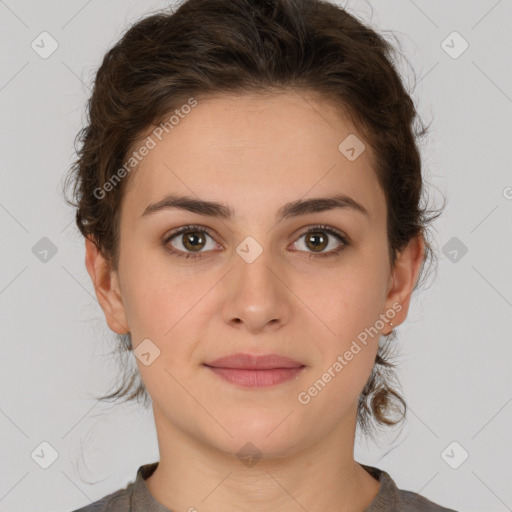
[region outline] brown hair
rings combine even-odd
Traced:
[[[88,124],[76,136],[81,144],[67,179],[74,181],[73,194],[75,201],[65,200],[76,208],[76,223],[83,236],[91,238],[115,271],[119,260],[119,212],[124,189],[130,176],[118,181],[107,193],[98,194],[126,162],[139,138],[190,99],[226,93],[241,94],[286,91],[317,93],[348,114],[374,151],[376,176],[387,201],[387,229],[390,264],[394,264],[398,253],[418,234],[425,239],[426,255],[416,287],[423,277],[426,260],[435,259],[427,234],[427,224],[441,214],[420,205],[424,191],[418,140],[427,133],[393,63],[395,48],[381,36],[339,6],[320,0],[188,0],[171,9],[156,12],[133,24],[106,54],[97,72],[91,97],[88,102]],[[359,399],[357,421],[364,434],[371,434],[371,419],[382,425],[395,425],[405,418],[406,402],[393,387],[395,365],[390,359],[390,341],[397,338],[394,331],[379,347],[372,373]],[[114,392],[98,399],[143,399],[146,406],[150,399],[135,364],[129,371],[125,357],[123,381]],[[117,352],[128,357],[132,348],[130,333],[118,336]],[[398,419],[388,417],[392,411],[401,413]]]

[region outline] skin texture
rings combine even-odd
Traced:
[[[337,147],[351,132],[363,140],[354,126],[325,100],[311,94],[289,92],[258,95],[218,96],[204,99],[150,151],[130,177],[121,210],[119,272],[113,272],[91,241],[86,239],[86,265],[110,329],[120,334],[131,332],[134,349],[148,337],[161,353],[148,367],[137,359],[138,369],[152,399],[160,453],[160,465],[146,483],[154,498],[172,510],[231,511],[318,511],[323,510],[362,511],[378,493],[379,483],[353,460],[357,400],[371,372],[380,336],[376,336],[305,406],[297,400],[298,393],[309,389],[365,329],[398,302],[402,307],[392,320],[395,327],[405,320],[424,254],[423,237],[414,238],[391,269],[387,251],[385,199],[373,169],[373,155],[369,145],[355,161],[349,161]],[[235,352],[287,355],[307,365],[298,378],[267,388],[245,389],[224,381],[202,364]],[[142,217],[143,209],[170,193],[220,202],[235,209],[234,222],[171,208]],[[368,217],[348,208],[317,212],[276,222],[275,214],[286,202],[345,193],[368,209]],[[208,229],[199,259],[174,257],[167,248],[187,251],[181,234],[164,246],[165,237],[186,224],[198,224]],[[335,249],[342,243],[326,232],[329,243],[318,250],[305,235],[315,223],[335,227],[352,241],[337,256],[315,256]],[[250,265],[235,250],[250,235],[264,250]],[[235,455],[249,441],[257,448],[263,457],[250,468]],[[386,323],[381,333],[388,334],[392,328]]]

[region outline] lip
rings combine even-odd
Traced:
[[[305,365],[297,361],[287,357],[276,354],[269,354],[260,356],[242,353],[237,353],[220,358],[208,363],[205,363],[206,366],[220,368],[224,368],[244,370],[262,370],[303,368]]]
[[[207,368],[220,377],[233,384],[247,388],[258,388],[272,386],[285,382],[295,377],[304,370],[305,365],[290,358],[274,354],[259,356],[237,353],[204,364]]]

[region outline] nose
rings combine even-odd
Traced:
[[[234,258],[234,267],[227,277],[225,284],[227,288],[222,309],[224,321],[239,329],[245,329],[251,333],[279,329],[288,322],[291,314],[290,296],[291,292],[286,285],[286,279],[285,272],[271,259],[270,252],[264,250],[251,262],[236,254]]]

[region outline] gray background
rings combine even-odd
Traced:
[[[0,87],[1,124],[0,129],[0,231],[2,240],[0,286],[1,357],[0,370],[0,511],[70,511],[102,497],[132,481],[139,465],[159,459],[152,413],[136,406],[100,405],[90,396],[108,391],[118,369],[109,355],[113,338],[97,302],[84,263],[84,244],[73,223],[73,214],[60,196],[61,181],[74,157],[73,138],[82,125],[91,80],[103,56],[131,22],[167,2],[123,0],[0,1],[1,74]],[[355,460],[387,470],[401,488],[418,492],[436,502],[461,511],[512,511],[510,422],[512,418],[512,386],[510,371],[512,314],[512,136],[512,0],[455,1],[383,0],[371,2],[348,1],[348,9],[379,30],[394,30],[419,82],[412,93],[424,121],[432,121],[430,137],[422,149],[431,196],[439,207],[443,195],[448,202],[444,215],[434,224],[435,248],[440,256],[438,274],[429,280],[431,286],[414,295],[408,320],[398,328],[401,351],[399,377],[410,412],[403,431],[385,436],[380,443],[356,443]],[[30,45],[46,30],[59,44],[57,50],[44,60]],[[41,238],[47,237],[58,251],[41,262]],[[450,35],[456,30],[470,46],[459,56],[463,41]],[[54,449],[58,458],[45,470],[41,466],[52,453]],[[402,62],[401,73],[410,77],[410,69]]]

